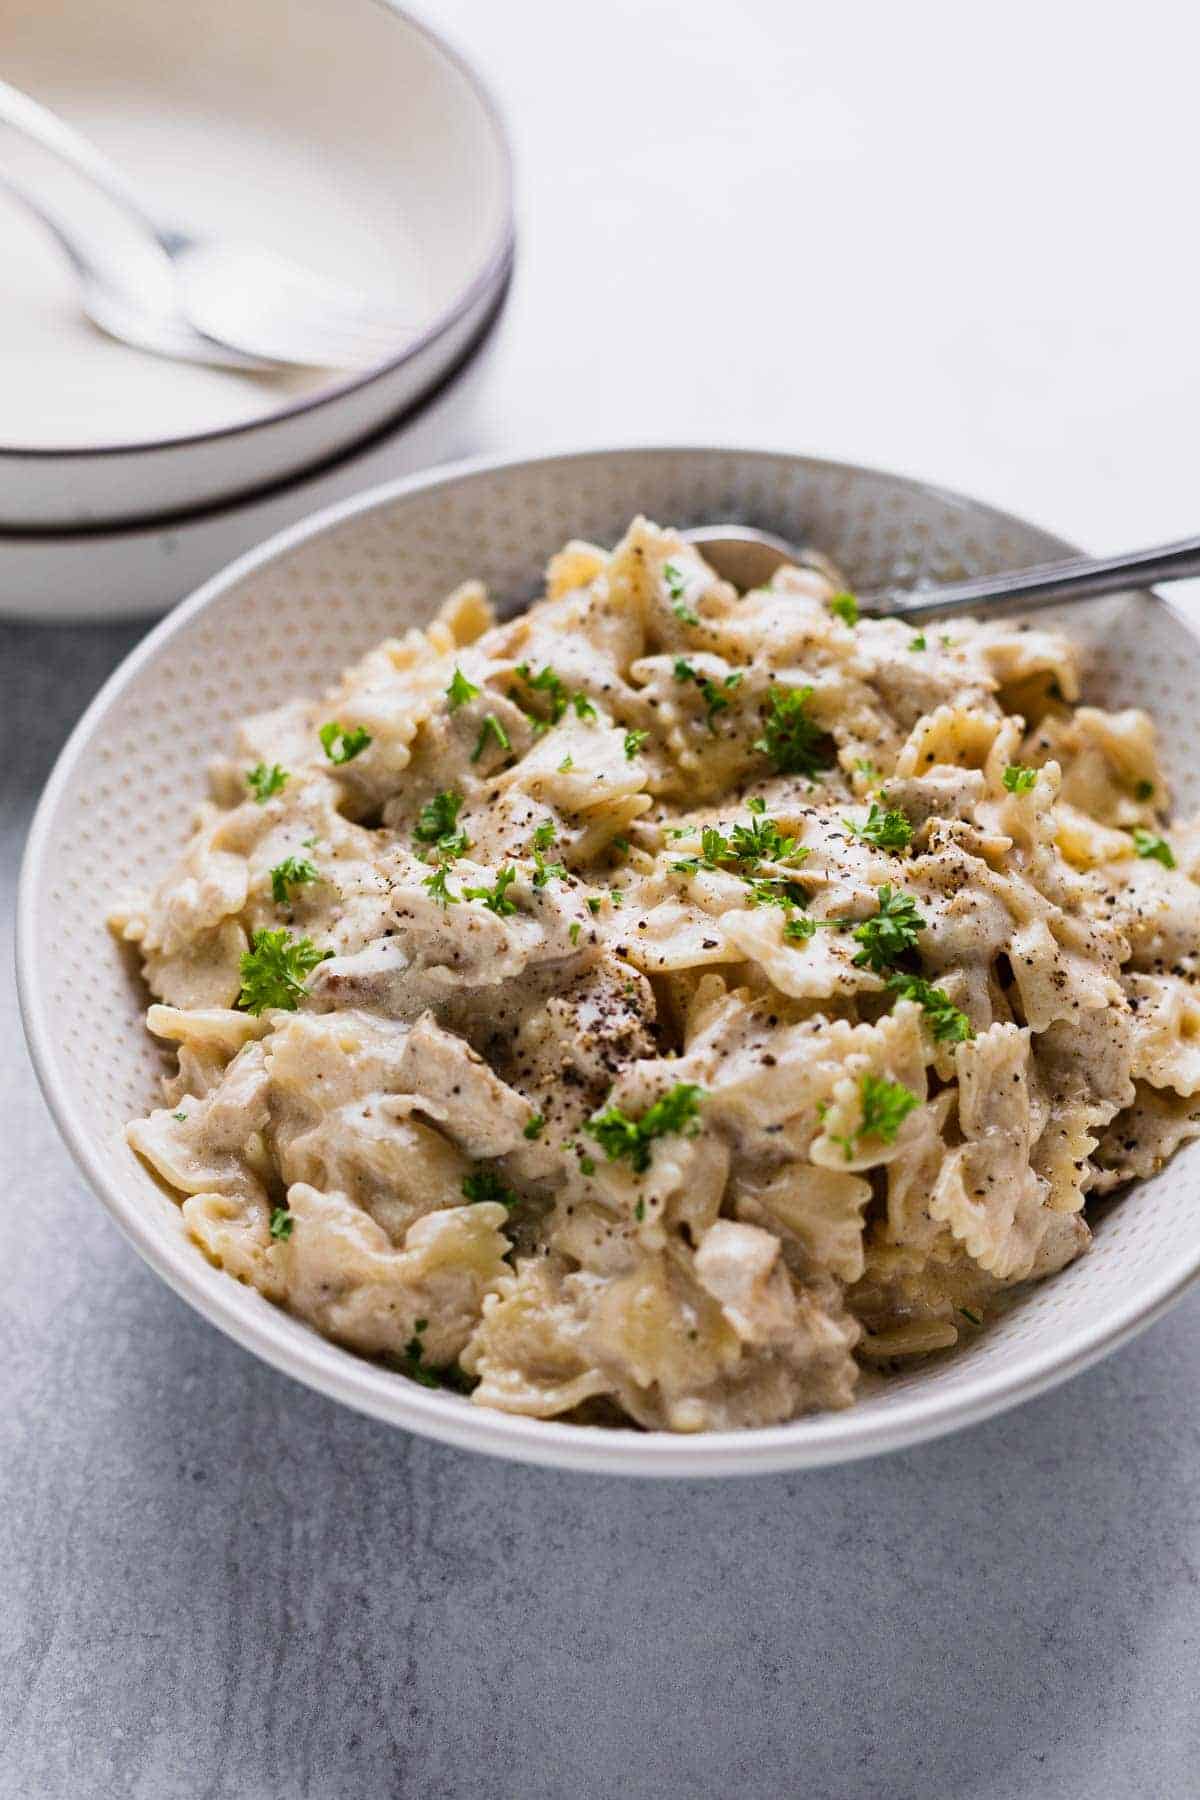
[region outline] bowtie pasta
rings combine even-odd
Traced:
[[[429,628],[372,649],[321,702],[294,701],[245,723],[175,868],[113,921],[144,959],[151,1032],[176,1049],[163,1107],[127,1128],[130,1144],[181,1196],[188,1231],[208,1258],[345,1346],[510,1413],[685,1431],[760,1425],[850,1403],[863,1365],[884,1372],[978,1333],[1019,1284],[1054,1273],[1089,1248],[1085,1201],[1159,1165],[1200,1127],[1199,830],[1163,827],[1166,792],[1147,716],[1080,706],[1076,650],[1058,632],[960,620],[943,629],[861,619],[833,569],[817,556],[740,597],[678,535],[637,519],[613,553],[573,542],[551,561],[544,600],[498,625],[478,583],[456,590]]]

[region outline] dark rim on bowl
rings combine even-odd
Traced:
[[[117,537],[140,532],[168,531],[265,501],[337,470],[416,424],[462,378],[489,343],[505,309],[511,285],[511,265],[505,269],[492,306],[472,338],[449,368],[405,406],[364,435],[297,469],[196,506],[160,512],[129,514],[88,524],[69,526],[54,524],[23,526],[0,525],[0,545],[33,542],[61,543]]]
[[[59,460],[108,457],[161,452],[232,439],[287,419],[307,414],[368,386],[418,356],[458,322],[490,290],[506,283],[515,248],[512,151],[502,113],[487,84],[466,57],[439,32],[390,0],[372,0],[375,5],[407,26],[433,46],[461,75],[478,100],[492,128],[499,153],[503,194],[501,225],[481,267],[463,291],[402,351],[332,386],[248,421],[185,435],[108,445],[23,447],[0,444],[0,468],[5,458],[28,460]],[[48,535],[75,535],[72,529],[50,526]],[[29,535],[46,535],[42,528],[33,528]],[[27,535],[8,529],[0,535]],[[287,479],[309,472],[305,468]]]

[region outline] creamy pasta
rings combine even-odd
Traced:
[[[180,1195],[188,1231],[206,1257],[341,1344],[510,1413],[686,1431],[759,1425],[850,1403],[863,1365],[885,1372],[982,1331],[1018,1285],[1056,1272],[1088,1248],[1087,1198],[1149,1173],[1200,1128],[1200,828],[1164,828],[1166,790],[1147,716],[1081,705],[1076,651],[1059,632],[964,620],[926,629],[864,618],[822,558],[741,597],[677,534],[637,519],[614,552],[573,542],[550,562],[544,599],[499,625],[479,584],[459,588],[428,628],[372,649],[322,701],[296,700],[245,723],[180,858],[155,891],[121,907],[113,926],[139,949],[152,995],[148,1028],[176,1053],[162,1107],[127,1128],[131,1146]]]

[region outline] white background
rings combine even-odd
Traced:
[[[480,425],[487,447],[537,448],[562,442],[742,441],[885,465],[972,492],[1102,551],[1200,531],[1193,444],[1198,393],[1196,18],[1187,6],[918,0],[916,4],[795,0],[676,4],[663,0],[427,0],[417,11],[457,39],[480,64],[506,109],[518,159],[521,239],[517,283]]]

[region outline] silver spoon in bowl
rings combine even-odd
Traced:
[[[1109,557],[1076,556],[1019,570],[963,580],[915,590],[893,587],[856,595],[861,614],[872,617],[935,618],[970,609],[993,615],[1022,612],[1200,574],[1200,536],[1163,546]],[[723,523],[686,529],[681,535],[698,549],[716,573],[743,591],[765,584],[781,566],[803,566],[806,554],[800,547],[775,534],[739,524]]]

